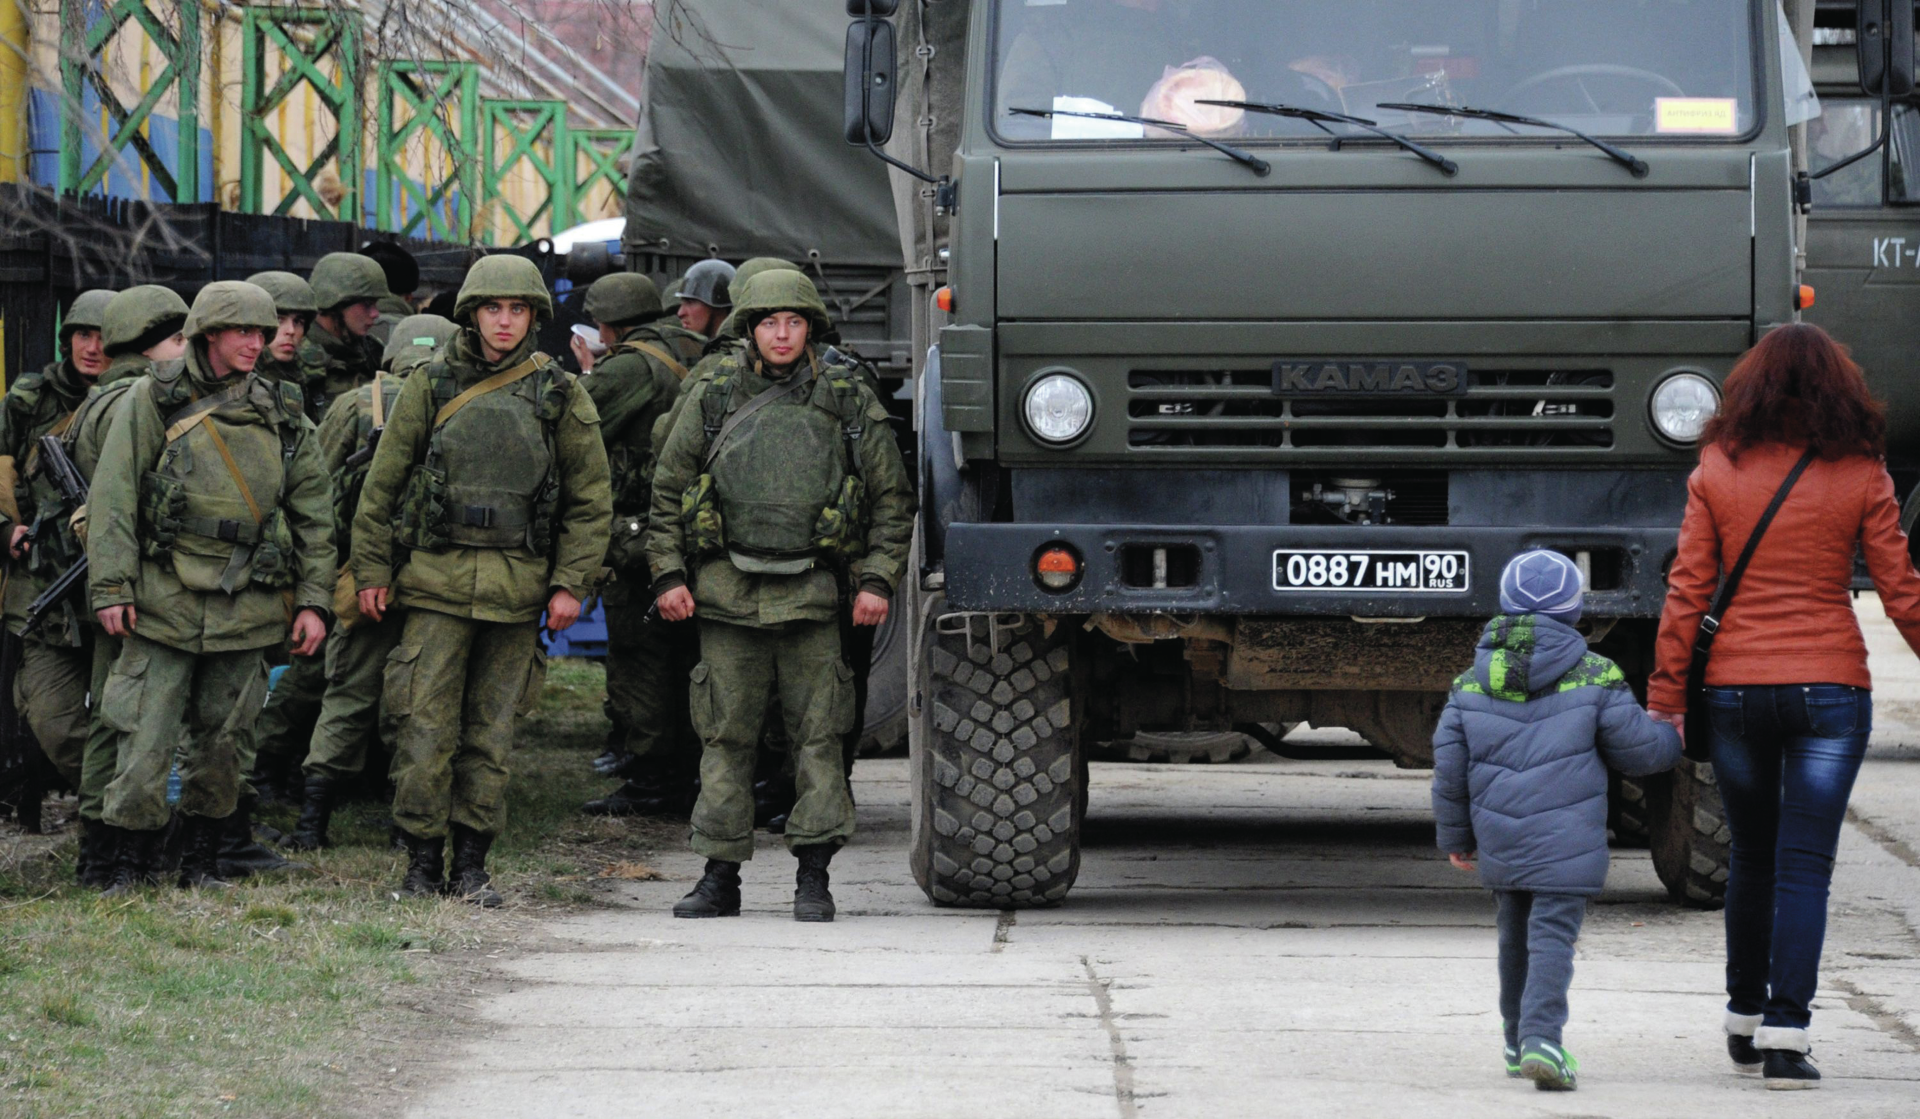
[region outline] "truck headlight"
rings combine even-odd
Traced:
[[[1084,435],[1092,423],[1094,404],[1089,388],[1076,377],[1063,373],[1054,373],[1040,377],[1029,386],[1024,397],[1023,409],[1027,425],[1034,436],[1044,442],[1057,445],[1069,443]]]
[[[1668,377],[1657,385],[1652,395],[1650,408],[1652,423],[1661,436],[1676,443],[1689,444],[1696,442],[1707,424],[1717,412],[1720,402],[1719,390],[1711,380],[1697,373],[1681,372]]]

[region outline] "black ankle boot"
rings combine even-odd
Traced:
[[[76,864],[76,881],[81,886],[96,889],[105,889],[112,882],[118,845],[114,829],[101,820],[88,820],[83,818],[78,822],[81,830]]]
[[[301,865],[285,859],[255,839],[252,814],[253,802],[251,797],[243,797],[233,813],[223,822],[218,853],[218,872],[221,878],[232,880],[256,874],[305,868]]]
[[[338,785],[334,779],[322,777],[310,777],[305,782],[301,804],[301,811],[288,845],[297,850],[316,850],[328,846],[328,833]]]
[[[586,802],[581,812],[591,815],[624,816],[631,815],[671,815],[685,811],[685,782],[653,775],[631,777],[609,796]]]
[[[421,837],[402,831],[401,835],[408,857],[408,866],[399,891],[399,896],[414,897],[438,897],[445,891],[444,870],[445,837]]]
[[[798,862],[793,909],[794,920],[805,922],[829,922],[835,919],[836,908],[829,890],[828,866],[837,848],[830,844],[814,844],[792,848]]]
[[[505,899],[491,887],[491,878],[484,865],[494,837],[454,823],[451,828],[453,844],[453,864],[447,889],[451,896],[487,908],[499,908]]]
[[[707,918],[739,915],[741,906],[741,892],[740,863],[714,859],[708,859],[704,874],[695,889],[673,906],[673,916],[683,918]]]
[[[227,822],[226,818],[187,816],[184,823],[185,841],[178,881],[179,888],[226,887],[232,885],[220,877],[218,867],[219,850],[222,834]]]
[[[1761,1053],[1764,1061],[1763,1074],[1765,1088],[1772,1090],[1788,1090],[1817,1088],[1821,1079],[1821,1074],[1811,1061],[1809,1052],[1785,1049],[1762,1049]]]
[[[102,896],[122,896],[137,890],[159,885],[160,871],[169,828],[147,830],[116,829],[117,844],[112,877]]]

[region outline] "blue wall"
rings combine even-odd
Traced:
[[[62,95],[36,88],[31,91],[29,111],[31,148],[30,172],[33,183],[51,188],[57,186],[62,123]],[[171,174],[177,170],[178,119],[157,114],[149,116],[148,137],[162,164]],[[116,166],[108,172],[103,184],[105,194],[116,197],[146,198],[139,182],[138,152],[129,150],[125,159],[126,167]],[[199,137],[199,177],[197,202],[214,201],[214,165],[213,140],[209,130],[202,128]],[[87,87],[82,98],[83,120],[98,121],[101,105],[95,91]],[[83,129],[81,168],[87,168],[100,151],[87,131]]]

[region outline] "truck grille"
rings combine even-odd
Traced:
[[[1199,371],[1132,370],[1128,379],[1129,447],[1143,453],[1210,448],[1232,448],[1342,452],[1380,450],[1527,448],[1589,453],[1613,446],[1613,373],[1605,370],[1475,370],[1468,393],[1454,397],[1380,396],[1319,399],[1277,396],[1270,369]]]

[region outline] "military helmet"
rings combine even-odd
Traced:
[[[766,272],[776,270],[801,271],[797,264],[777,258],[758,257],[747,260],[734,271],[727,285],[728,296],[735,305],[739,303],[747,282],[756,276]]]
[[[803,315],[810,325],[811,339],[817,341],[830,327],[827,309],[811,279],[796,270],[772,269],[750,278],[740,291],[734,309],[734,317],[744,331],[750,332],[758,321],[773,313],[787,311]]]
[[[711,259],[698,262],[690,268],[683,279],[678,295],[679,299],[693,299],[719,309],[726,309],[732,306],[733,297],[729,289],[738,274],[735,269],[724,261]]]
[[[62,320],[61,333],[63,337],[73,330],[85,328],[104,331],[105,309],[117,293],[104,289],[93,289],[81,293],[74,300]]]
[[[248,277],[246,281],[266,290],[272,298],[278,315],[301,314],[311,316],[320,310],[313,289],[308,282],[291,272],[279,271],[262,271]]]
[[[659,318],[663,311],[661,296],[652,280],[640,273],[611,273],[594,281],[587,289],[583,306],[584,313],[592,321],[616,326]]]
[[[394,327],[382,353],[382,363],[387,369],[395,371],[409,370],[431,358],[435,352],[459,331],[458,325],[442,316],[431,314],[415,314],[402,319]]]
[[[368,256],[351,252],[333,252],[325,255],[316,263],[309,280],[316,304],[321,312],[332,312],[344,304],[384,298],[390,294],[384,273],[379,262]]]
[[[258,328],[271,335],[278,329],[278,317],[272,296],[263,288],[245,281],[217,281],[202,287],[187,315],[184,332],[189,340],[197,339],[214,330]]]
[[[520,299],[532,304],[537,322],[549,321],[553,315],[553,302],[538,267],[524,257],[502,254],[484,257],[471,267],[455,302],[454,319],[463,324],[470,323],[474,311],[485,302],[502,299]]]
[[[150,337],[165,328],[168,335],[178,330],[188,314],[188,305],[171,289],[158,285],[146,284],[129,288],[114,295],[106,305],[102,318],[102,334],[109,355],[144,350],[160,339]]]

